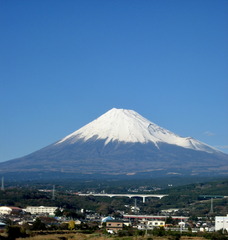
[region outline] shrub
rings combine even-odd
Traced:
[[[21,237],[25,237],[27,236],[25,232],[22,232],[22,230],[20,226],[8,226],[6,230],[7,234],[8,234],[8,238],[6,239],[11,240],[15,240],[17,238]]]

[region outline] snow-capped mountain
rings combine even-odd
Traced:
[[[177,135],[151,122],[136,112],[132,110],[119,109],[113,108],[95,120],[57,142],[56,144],[60,144],[66,142],[69,144],[73,144],[79,140],[87,141],[91,139],[101,140],[105,140],[105,145],[111,142],[117,141],[127,143],[154,143],[157,148],[159,148],[158,143],[164,143],[173,144],[182,147],[197,150],[203,151],[211,153],[217,151],[211,147],[196,140],[190,137],[184,138]]]
[[[190,137],[181,137],[159,126],[148,120],[133,110],[117,109],[113,108],[95,120],[69,135],[58,141],[42,149],[28,155],[24,157],[0,163],[0,172],[46,172],[83,174],[127,175],[148,173],[152,175],[161,174],[228,174],[228,155],[221,152],[201,142]]]

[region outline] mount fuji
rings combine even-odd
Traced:
[[[78,130],[58,141],[42,149],[23,157],[0,163],[0,173],[13,172],[33,173],[37,172],[56,173],[116,175],[155,174],[186,174],[190,175],[209,174],[228,174],[228,155],[210,146],[190,137],[181,137],[151,122],[136,112],[132,110],[119,109],[113,108],[98,118]]]

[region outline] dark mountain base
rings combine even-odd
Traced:
[[[220,152],[210,153],[188,149],[168,144],[159,144],[157,148],[153,143],[142,144],[140,143],[133,143],[113,142],[105,145],[105,140],[97,140],[84,142],[80,141],[71,145],[67,144],[53,144],[36,152],[21,158],[12,160],[6,162],[0,163],[0,174],[10,173],[14,176],[19,175],[23,176],[27,175],[38,178],[53,176],[57,178],[62,177],[67,179],[69,175],[75,178],[102,177],[106,176],[113,178],[124,176],[127,177],[135,176],[140,177],[152,177],[172,175],[219,175],[228,174],[228,155],[224,154]]]
[[[181,185],[184,183],[191,183],[198,182],[203,180],[212,179],[228,178],[228,175],[208,174],[191,175],[186,172],[186,174],[168,174],[162,170],[158,172],[148,173],[149,172],[143,173],[139,173],[132,175],[121,174],[117,175],[97,174],[89,174],[73,173],[51,172],[18,172],[0,173],[0,177],[4,177],[6,181],[14,182],[23,181],[36,181],[40,182],[45,181],[54,181],[52,182],[61,181],[67,181],[71,180],[76,181],[117,181],[121,180],[125,181],[132,180],[148,180],[152,179],[156,181],[160,181],[166,179],[173,179],[171,180],[177,179],[178,183],[180,180]]]

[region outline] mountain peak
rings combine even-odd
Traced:
[[[105,140],[105,145],[111,142],[136,143],[153,143],[159,149],[159,143],[166,143],[175,145],[191,149],[209,152],[215,151],[210,147],[192,138],[188,137],[184,138],[177,135],[166,129],[159,126],[145,118],[133,110],[122,109],[112,108],[101,116],[78,130],[67,136],[55,144],[59,144],[65,142],[69,144],[73,144],[79,140],[85,141],[94,140]]]

